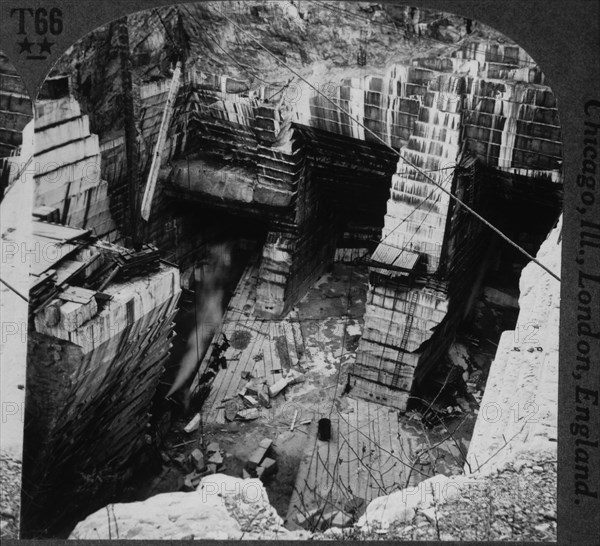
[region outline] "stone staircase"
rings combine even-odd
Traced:
[[[558,394],[558,348],[559,324],[560,283],[534,263],[529,263],[523,271],[520,283],[521,296],[519,300],[520,310],[516,330],[503,332],[496,355],[491,367],[468,453],[465,472],[491,472],[525,452],[550,453],[556,452]],[[539,250],[537,258],[552,271],[559,272],[561,247],[560,239],[561,225],[560,220]]]

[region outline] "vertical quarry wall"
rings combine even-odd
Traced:
[[[517,47],[495,47],[478,43],[462,49],[453,58],[421,59],[414,62],[421,68],[404,71],[405,81],[391,80],[398,92],[405,93],[409,85],[418,85],[412,91],[418,94],[418,116],[412,120],[412,131],[407,143],[401,150],[396,174],[392,177],[391,190],[380,244],[372,256],[371,282],[363,335],[358,350],[357,360],[348,379],[356,395],[405,409],[414,379],[422,379],[444,352],[466,310],[468,279],[475,280],[477,269],[471,250],[482,249],[481,228],[464,214],[452,212],[454,206],[445,190],[460,195],[463,201],[480,213],[486,209],[480,193],[485,191],[485,177],[475,175],[477,163],[512,174],[545,179],[550,187],[560,180],[561,143],[555,100],[550,90],[541,84],[543,77],[532,61]],[[474,169],[472,182],[466,185],[460,174],[467,164]]]
[[[287,185],[294,197],[293,230],[274,229],[268,233],[258,274],[257,299],[257,311],[260,317],[281,317],[300,299],[311,284],[316,281],[333,258],[336,245],[336,216],[324,199],[317,182],[311,174],[306,157],[306,150],[302,135],[292,127],[280,127],[280,112],[276,109],[262,106],[259,111],[263,114],[262,119],[271,121],[269,129],[263,129],[260,137],[262,157],[259,163],[259,179],[276,186]]]
[[[503,332],[490,370],[468,453],[465,471],[487,473],[501,467],[507,462],[528,451],[538,453],[556,453],[557,434],[558,388],[558,355],[560,296],[560,282],[534,263],[529,263],[521,273],[519,306],[520,310],[517,322],[518,330]],[[553,272],[560,274],[562,221],[559,221],[539,250],[536,258]]]
[[[137,257],[129,251],[106,242],[92,242],[88,232],[44,222],[35,222],[34,235],[47,246],[56,244],[57,235],[70,241],[69,246],[59,248],[45,266],[37,270],[30,313],[33,324],[28,339],[27,425],[25,431],[26,453],[23,488],[28,492],[24,513],[25,526],[32,532],[61,522],[61,518],[74,508],[72,492],[92,494],[100,487],[117,486],[130,459],[145,444],[151,403],[168,357],[180,292],[178,269],[158,262],[145,262],[141,270],[124,267],[115,271],[115,265],[134,261]],[[41,513],[38,506],[47,507]]]

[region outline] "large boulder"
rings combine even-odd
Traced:
[[[409,487],[386,496],[378,497],[371,501],[363,515],[356,524],[356,528],[366,532],[376,529],[387,531],[393,525],[410,523],[418,510],[423,511],[458,497],[462,486],[467,478],[463,476],[448,477],[443,475],[435,475],[413,487]]]
[[[266,490],[259,479],[242,479],[220,474],[204,477],[196,490],[191,492],[176,492],[157,495],[141,502],[112,504],[92,514],[76,526],[69,539],[148,539],[165,540],[196,539],[210,540],[261,539],[306,539],[310,534],[303,532],[291,532],[282,527],[283,521],[269,502]]]

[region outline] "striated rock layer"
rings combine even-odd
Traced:
[[[27,395],[23,485],[28,494],[24,498],[23,527],[31,535],[60,524],[75,508],[73,494],[106,494],[108,486],[117,486],[126,474],[131,460],[148,442],[149,409],[168,359],[174,333],[174,319],[181,290],[178,269],[161,262],[146,263],[124,273],[115,268],[115,264],[133,258],[126,250],[106,242],[89,240],[89,232],[36,220],[33,235],[45,249],[55,246],[34,269],[30,294],[30,329],[28,339]],[[63,245],[55,243],[58,237],[70,242]]]
[[[16,160],[19,155],[19,150],[23,141],[23,130],[32,118],[32,104],[22,81],[12,64],[4,54],[0,51],[0,202],[3,198],[5,190],[9,184],[10,179],[17,175],[11,171],[11,159]]]
[[[36,106],[34,170],[35,170],[34,207],[44,206],[58,209],[58,218],[61,223],[75,227],[92,229],[96,235],[114,241],[120,237],[110,211],[110,200],[108,183],[101,178],[101,153],[98,135],[90,133],[88,115],[82,115],[79,103],[70,96],[57,100],[40,101]]]
[[[387,75],[380,89],[390,89],[400,96],[411,92],[417,100],[418,114],[411,122],[411,132],[406,145],[401,148],[397,171],[392,177],[381,241],[372,257],[371,284],[365,319],[365,330],[349,380],[356,396],[387,404],[404,410],[413,387],[441,358],[462,317],[468,313],[470,301],[478,289],[476,280],[485,265],[482,224],[462,212],[446,192],[451,192],[484,217],[492,216],[494,208],[484,203],[491,195],[492,185],[483,168],[515,177],[524,176],[545,181],[537,190],[541,202],[560,180],[561,146],[555,99],[550,89],[542,85],[543,75],[522,50],[515,46],[498,49],[486,44],[472,44],[454,53],[452,57],[416,59],[411,67],[398,67]],[[472,170],[472,183],[464,184],[464,170]],[[478,264],[472,251],[476,249],[481,253]],[[520,199],[517,192],[507,198]],[[465,288],[470,282],[472,294]]]

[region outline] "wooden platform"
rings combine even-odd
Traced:
[[[287,524],[291,529],[303,524],[303,519],[311,513],[318,512],[313,518],[325,520],[340,509],[351,515],[353,505],[358,516],[372,499],[415,484],[424,479],[424,469],[411,468],[411,463],[419,438],[399,426],[397,410],[366,401],[345,397],[341,409],[335,406],[330,418],[332,425],[332,438],[328,442],[317,440],[317,424],[313,423],[309,432],[310,441],[302,458],[287,516]]]
[[[227,359],[227,369],[219,371],[215,379],[210,393],[203,406],[203,420],[208,423],[225,423],[223,402],[234,398],[246,382],[242,377],[246,371],[259,383],[274,384],[286,372],[291,368],[302,372],[301,362],[304,354],[303,338],[297,314],[294,310],[282,321],[254,318],[254,312],[258,266],[254,261],[245,270],[223,318],[222,326],[214,340],[221,340],[221,333],[225,334],[229,340],[235,340],[243,331],[249,340],[244,348],[229,347],[224,354]],[[286,399],[283,395],[272,400],[272,409],[261,409],[261,417],[272,418]],[[206,370],[213,348],[212,344],[201,365],[200,374]]]
[[[257,422],[287,429],[287,437],[298,434],[304,438],[296,480],[287,515],[287,526],[291,528],[301,525],[302,516],[314,511],[350,510],[350,503],[355,502],[358,516],[370,500],[417,483],[428,476],[428,468],[421,466],[411,468],[416,449],[424,439],[416,429],[400,422],[398,410],[367,401],[355,399],[343,394],[348,372],[356,358],[356,353],[343,348],[349,336],[355,336],[363,329],[364,302],[367,283],[367,275],[354,270],[352,274],[354,284],[348,282],[351,266],[341,265],[331,274],[324,275],[309,291],[306,297],[282,320],[257,319],[253,316],[257,278],[257,263],[252,263],[246,269],[224,316],[222,327],[214,338],[218,340],[222,331],[231,340],[245,336],[247,344],[236,349],[233,342],[226,352],[227,368],[218,372],[209,395],[203,406],[202,415],[204,423],[225,424],[224,402],[238,397],[238,392],[247,381],[241,377],[247,371],[260,381],[273,384],[289,367],[304,374],[305,382],[287,388],[285,393],[271,400],[272,408],[262,410]],[[317,422],[325,416],[332,421],[332,437],[329,442],[317,441]],[[288,429],[297,409],[296,429],[292,432]],[[202,364],[202,370],[208,366],[212,346]],[[345,299],[350,292],[354,307],[348,306]]]

